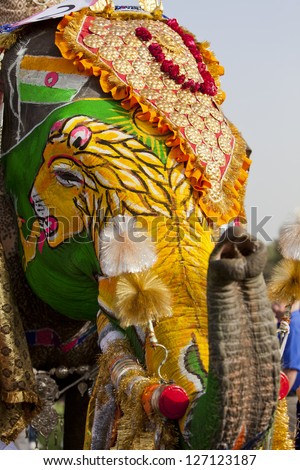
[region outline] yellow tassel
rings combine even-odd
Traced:
[[[4,34],[3,33],[0,37],[0,48],[3,49],[7,50],[11,48],[17,41],[19,37],[21,30],[17,30],[12,33]]]
[[[274,424],[273,431],[272,450],[294,450],[294,445],[293,441],[289,438],[288,422],[287,403],[285,399],[279,401],[277,407]]]
[[[131,325],[146,325],[150,320],[155,321],[172,315],[171,302],[171,297],[169,291],[159,278],[159,277],[150,271],[145,272],[122,275],[117,282],[116,291],[116,312],[122,327],[127,327]]]
[[[268,292],[269,296],[272,301],[281,301],[290,304],[299,298],[300,286],[300,261],[289,259],[282,259],[275,267],[272,274],[271,279],[268,286]]]

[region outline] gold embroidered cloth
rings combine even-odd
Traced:
[[[7,444],[16,438],[20,432],[24,429],[33,416],[39,411],[39,400],[35,390],[35,381],[25,336],[19,314],[18,310],[14,304],[11,291],[8,272],[6,266],[2,246],[0,246],[0,432],[1,430],[0,439]]]

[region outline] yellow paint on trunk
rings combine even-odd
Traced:
[[[201,384],[195,375],[191,381],[191,376],[184,368],[184,352],[192,342],[196,342],[203,365],[206,371],[208,370],[208,329],[206,299],[206,279],[208,264],[208,259],[213,246],[210,232],[203,229],[199,222],[194,229],[190,227],[188,220],[181,220],[180,227],[176,222],[176,213],[172,219],[174,231],[174,241],[167,240],[167,226],[161,226],[158,235],[157,249],[158,253],[158,261],[153,268],[170,290],[172,297],[173,316],[162,320],[155,326],[155,332],[159,343],[165,346],[169,352],[168,359],[160,371],[166,380],[172,380],[185,389],[190,397],[201,389]],[[155,374],[164,356],[161,348],[154,349],[147,343],[146,354],[147,367],[150,375]],[[183,236],[179,236],[182,230]]]

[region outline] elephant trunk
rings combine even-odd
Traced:
[[[280,357],[274,317],[266,293],[266,289],[262,272],[266,259],[266,250],[262,243],[253,239],[240,228],[234,227],[225,232],[213,251],[209,262],[207,295],[208,303],[209,370],[206,394],[201,396],[194,408],[191,428],[192,442],[196,437],[198,446],[201,442],[201,448],[226,449],[255,448],[261,441],[271,424],[277,402],[280,371]]]

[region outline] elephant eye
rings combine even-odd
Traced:
[[[81,186],[84,182],[80,173],[76,171],[72,171],[60,168],[58,168],[53,170],[57,179],[62,185],[66,187],[70,187],[77,186],[77,187]]]

